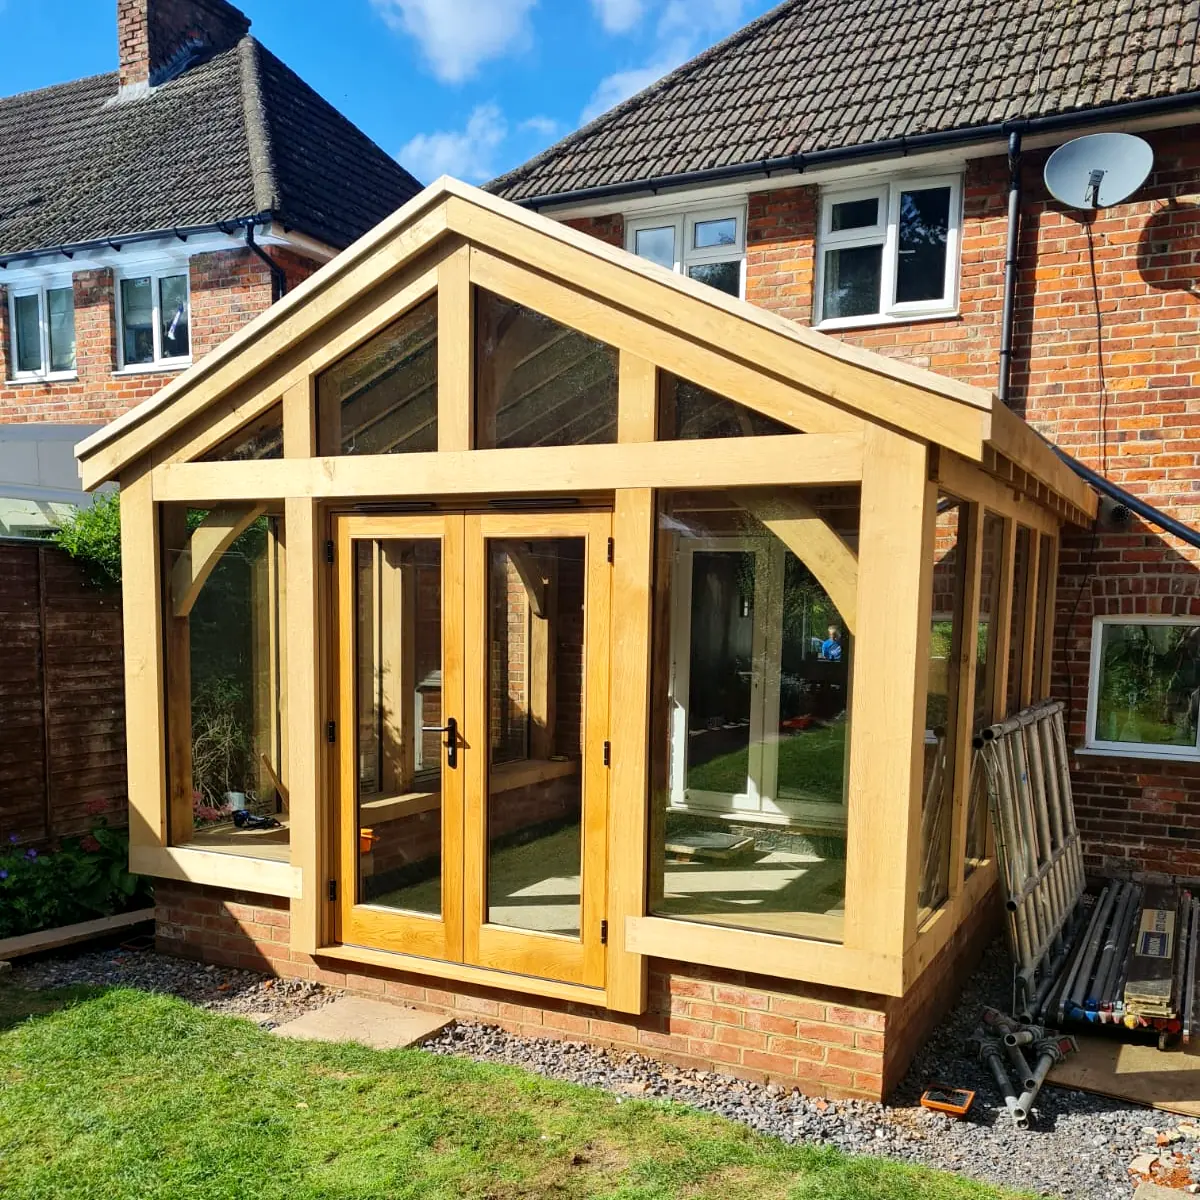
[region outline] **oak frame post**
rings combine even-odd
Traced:
[[[474,386],[474,306],[472,302],[471,267],[471,249],[464,243],[450,253],[438,267],[438,451],[471,450],[475,444],[474,415],[472,401]]]

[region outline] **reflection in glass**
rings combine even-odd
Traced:
[[[476,355],[476,445],[481,448],[560,446],[615,442],[617,427],[617,353],[613,348],[524,307],[477,288]]]
[[[689,276],[693,279],[705,284],[736,298],[741,296],[741,261],[695,265],[689,268]]]
[[[155,357],[154,340],[153,292],[151,277],[124,279],[120,281],[122,325],[123,331],[123,358],[125,365],[152,363]]]
[[[676,261],[675,244],[676,228],[673,224],[659,228],[638,230],[635,235],[635,253],[639,256],[671,270],[675,269]]]
[[[161,352],[163,358],[187,357],[190,353],[190,344],[188,310],[188,280],[186,275],[163,277],[159,281]]]
[[[897,304],[944,299],[946,289],[945,278],[950,214],[950,187],[902,191],[900,198],[896,298]]]
[[[204,455],[200,461],[216,462],[223,461],[263,461],[283,458],[282,404],[276,404]]]
[[[421,303],[318,377],[318,400],[323,426],[331,415],[339,418],[331,423],[341,431],[335,445],[321,444],[322,455],[347,455],[428,452],[437,451],[438,316],[436,295]]]
[[[46,294],[48,310],[50,354],[50,370],[58,372],[67,372],[76,370],[76,349],[73,287],[48,289]]]
[[[826,250],[824,261],[822,319],[832,319],[879,313],[880,303],[883,247],[875,245],[869,246]]]
[[[768,496],[675,493],[664,505],[659,520],[659,568],[665,583],[655,624],[654,741],[669,744],[669,757],[654,762],[656,805],[651,910],[663,916],[838,941],[843,937],[849,684],[853,648],[850,630],[822,583],[786,542],[790,521],[817,512],[850,548],[857,534],[858,489],[779,489]]]
[[[358,895],[360,903],[430,916],[439,916],[442,910],[442,774],[444,757],[442,727],[442,570],[440,541],[432,539],[357,540],[354,544],[354,641],[358,815]]]
[[[1052,584],[1054,537],[1048,534],[1041,534],[1038,539],[1038,567],[1037,604],[1034,635],[1033,702],[1048,698],[1042,693],[1045,673],[1053,657],[1055,615],[1052,604],[1053,589]]]
[[[39,299],[37,294],[15,296],[14,303],[16,332],[17,370],[24,372],[36,372],[42,369]]]
[[[735,245],[737,241],[737,218],[724,218],[715,220],[697,221],[694,227],[693,248],[699,250]]]
[[[659,423],[658,436],[660,440],[684,440],[755,436],[783,435],[798,432],[793,428],[698,385],[665,371],[659,371]]]
[[[1198,738],[1197,717],[1200,692],[1200,626],[1163,623],[1112,623],[1101,625],[1097,688],[1095,740],[1103,742],[1196,748]]]
[[[582,834],[583,791],[582,787],[585,542],[583,538],[488,541],[488,659],[487,922],[511,928],[578,938],[581,930]]]
[[[1025,644],[1026,621],[1029,599],[1029,573],[1031,569],[1031,550],[1033,533],[1028,527],[1018,526],[1016,534],[1008,670],[1005,698],[1005,715],[1013,716],[1022,708],[1022,673],[1027,651]]]
[[[879,222],[879,197],[868,198],[834,203],[831,210],[831,231],[836,232],[875,227]]]

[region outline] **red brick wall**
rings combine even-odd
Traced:
[[[154,394],[177,376],[180,371],[118,374],[114,278],[111,268],[74,273],[77,356],[77,380],[58,382],[11,382],[11,342],[6,291],[0,285],[0,422],[26,423],[37,422],[99,424],[110,420]],[[203,253],[190,259],[192,356],[196,362],[271,305],[271,280],[267,266],[247,249]],[[273,248],[270,253],[285,269],[291,287],[316,271],[318,265],[294,254]]]
[[[1156,171],[1133,201],[1099,213],[1091,223],[1103,320],[1108,434],[1105,454],[1098,447],[1101,422],[1095,310],[1089,265],[1087,227],[1076,214],[1047,199],[1041,175],[1046,152],[1027,153],[1011,405],[1043,433],[1116,482],[1194,527],[1200,525],[1200,306],[1196,301],[1197,253],[1200,249],[1200,137],[1189,127],[1146,135],[1156,150]],[[1200,615],[1200,555],[1137,521],[1127,533],[1102,533],[1092,554],[1092,535],[1075,532],[1065,539],[1059,583],[1053,692],[1070,703],[1073,744],[1083,742],[1093,615],[1134,612]],[[959,316],[845,331],[835,336],[981,386],[995,388],[998,370],[1006,231],[1008,162],[998,157],[970,163],[965,174]],[[1091,869],[1200,877],[1200,767],[1127,758],[1078,757],[1075,764],[1076,801]],[[750,196],[747,233],[747,300],[800,322],[811,324],[819,189],[800,186]],[[619,216],[571,222],[607,241],[619,241]]]
[[[291,950],[288,901],[160,880],[156,882],[158,948],[187,958],[308,979],[469,1020],[499,1025],[526,1036],[576,1039],[636,1051],[655,1058],[759,1081],[776,1081],[818,1095],[881,1098],[899,1082],[924,1038],[955,998],[963,976],[975,965],[996,928],[996,909],[983,904],[903,1001],[873,995],[688,964],[651,959],[648,1011],[637,1018],[586,1005],[534,998],[520,993],[439,981],[431,977],[342,963],[327,956],[311,956]]]
[[[202,46],[216,51],[233,45],[249,30],[250,22],[242,13],[224,0],[118,0],[119,79],[122,86],[147,82],[152,76],[158,79],[166,68],[188,53],[189,48]]]

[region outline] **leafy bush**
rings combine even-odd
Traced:
[[[79,563],[90,580],[101,586],[119,586],[121,581],[121,539],[119,491],[99,494],[90,507],[77,510],[53,536],[53,541]]]
[[[128,872],[128,839],[124,831],[111,830],[103,823],[82,839],[64,839],[59,850],[45,852],[19,847],[15,833],[0,850],[0,938],[13,937],[130,911],[148,904],[150,897],[149,882]]]

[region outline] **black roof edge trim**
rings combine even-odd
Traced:
[[[237,229],[274,223],[278,215],[269,210],[257,214],[191,226],[175,226],[159,230],[117,235],[84,242],[27,250],[0,256],[0,268],[6,268],[13,263],[45,257],[65,254],[69,257],[75,254],[97,250],[112,249],[115,244],[121,247],[148,241],[174,239],[186,241],[187,237],[199,234],[221,232],[228,234]]]
[[[1000,123],[900,137],[871,143],[789,155],[756,162],[734,164],[683,173],[541,195],[514,201],[524,207],[538,209],[642,193],[761,177],[767,180],[774,173],[804,173],[807,169],[878,158],[904,157],[920,152],[1007,138],[1014,131],[1025,136],[1087,127],[1120,118],[1134,119],[1200,107],[1200,92],[1191,92],[1032,118],[1013,118]]]

